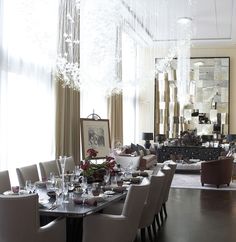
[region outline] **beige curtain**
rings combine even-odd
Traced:
[[[72,155],[77,164],[80,160],[80,92],[67,87],[62,87],[58,81],[56,84],[56,156],[63,155],[70,156]]]
[[[110,122],[111,142],[112,149],[113,148],[115,148],[118,143],[123,143],[123,97],[122,93],[118,94],[114,94],[108,97],[108,115]]]

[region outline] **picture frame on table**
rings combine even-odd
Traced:
[[[85,159],[87,151],[87,150],[92,148],[98,152],[96,159],[100,159],[105,158],[109,155],[111,147],[109,120],[107,119],[97,119],[99,120],[83,118],[81,120],[80,118],[81,127],[81,131],[82,151],[82,158]]]

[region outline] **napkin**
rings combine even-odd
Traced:
[[[140,176],[144,177],[148,177],[150,175],[146,172],[142,171],[138,172],[133,172],[132,175],[134,177]]]
[[[86,198],[84,202],[84,204],[88,205],[89,206],[97,206],[97,202],[96,198]],[[83,204],[83,200],[80,198],[76,198],[75,200],[74,198],[74,203],[79,205]]]
[[[141,180],[140,179],[139,177],[131,177],[133,178],[128,178],[124,179],[124,181],[128,181],[132,183],[133,184],[139,184]]]

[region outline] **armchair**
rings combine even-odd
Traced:
[[[216,185],[217,189],[219,186],[223,184],[227,184],[229,186],[232,177],[233,161],[233,157],[228,157],[230,158],[226,158],[218,160],[206,161],[201,163],[201,182],[203,187],[205,183],[206,184],[211,184]]]

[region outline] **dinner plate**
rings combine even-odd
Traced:
[[[105,191],[104,194],[107,195],[114,195],[115,193],[116,192],[112,191],[108,190],[110,191]]]
[[[18,195],[18,193],[15,193],[10,190],[8,191],[3,192],[3,195]]]
[[[14,192],[10,190],[8,191],[3,192],[3,195],[24,195],[29,193],[25,190],[20,190],[19,193],[14,193]]]

